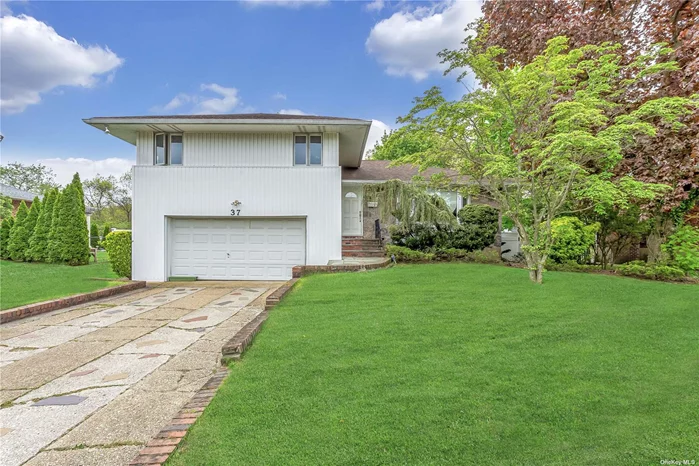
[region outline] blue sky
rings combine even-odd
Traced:
[[[457,47],[467,23],[479,14],[478,2],[299,1],[274,0],[234,2],[2,2],[2,112],[0,130],[5,137],[0,146],[2,162],[44,163],[56,172],[59,182],[66,182],[76,169],[84,177],[125,173],[134,160],[135,148],[84,124],[80,119],[95,116],[206,113],[291,112],[376,119],[372,136],[376,138],[410,108],[412,99],[434,84],[442,86],[450,97],[456,98],[464,89],[451,77],[443,78],[436,53],[444,47]]]

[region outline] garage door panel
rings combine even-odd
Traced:
[[[299,245],[304,243],[304,239],[302,235],[299,235],[293,234],[291,235],[286,235],[286,244],[297,244]]]
[[[262,234],[252,234],[248,236],[248,242],[251,244],[266,244],[266,240],[267,240],[266,236]]]
[[[196,276],[202,279],[239,280],[283,280],[291,278],[291,267],[305,263],[305,219],[260,219],[172,219],[171,224],[170,264],[172,276]]]
[[[211,243],[216,244],[226,244],[227,242],[226,234],[212,234],[211,237]]]
[[[298,262],[303,260],[303,252],[299,251],[288,251],[286,254],[286,261],[295,263],[294,264],[294,265],[298,264]]]
[[[229,237],[230,244],[245,244],[246,242],[246,235],[244,234],[230,234]]]
[[[193,236],[192,242],[196,244],[209,243],[209,235],[207,234],[196,233]]]
[[[174,235],[174,239],[175,243],[186,243],[186,244],[190,243],[191,239],[190,234],[188,233],[177,233]]]

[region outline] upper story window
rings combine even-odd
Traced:
[[[322,135],[318,134],[294,134],[294,165],[305,165],[309,166],[316,165],[322,165]]]
[[[156,133],[154,136],[154,165],[181,165],[183,161],[183,136],[180,134]]]

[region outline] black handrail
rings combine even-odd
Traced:
[[[380,220],[376,218],[374,228],[375,226],[375,232],[374,230],[375,238],[377,239],[381,242],[382,239],[381,230]]]

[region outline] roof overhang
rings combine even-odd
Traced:
[[[371,123],[371,120],[310,118],[307,116],[297,119],[286,118],[277,120],[268,118],[262,119],[207,118],[182,116],[165,118],[151,117],[97,117],[82,120],[86,123],[104,132],[109,127],[109,134],[136,146],[137,132],[199,132],[214,133],[218,132],[261,133],[289,132],[312,133],[335,132],[339,134],[339,162],[341,166],[352,167],[360,167]]]

